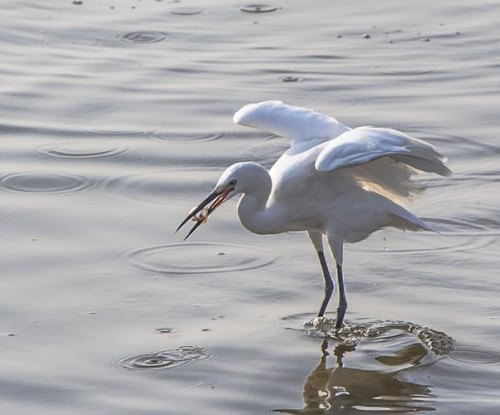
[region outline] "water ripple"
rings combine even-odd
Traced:
[[[444,332],[434,330],[414,323],[402,321],[366,321],[358,322],[345,321],[345,325],[336,333],[335,328],[335,320],[325,318],[321,323],[321,328],[314,321],[314,313],[305,313],[288,316],[281,319],[280,323],[286,329],[302,331],[310,336],[323,338],[329,336],[353,347],[367,343],[378,343],[377,350],[381,351],[376,360],[387,366],[399,366],[403,364],[420,365],[433,363],[440,358],[449,355],[454,348],[454,340]],[[417,354],[413,357],[407,356],[402,360],[402,350],[411,350]]]
[[[0,184],[3,189],[8,191],[28,194],[62,193],[77,192],[89,188],[95,184],[88,177],[65,174],[43,173],[14,173],[5,176],[0,179]]]
[[[475,346],[457,345],[453,351],[450,355],[450,359],[464,363],[476,365],[500,365],[500,352],[498,351]]]
[[[171,14],[178,15],[185,15],[183,16],[190,15],[194,15],[203,13],[205,10],[201,8],[195,7],[178,7],[172,10],[171,9]]]
[[[138,31],[136,32],[129,32],[123,33],[118,36],[118,39],[125,42],[138,43],[154,43],[159,42],[165,39],[167,35],[166,33],[155,31]]]
[[[117,365],[127,369],[140,370],[163,369],[169,369],[188,365],[196,361],[207,359],[211,355],[204,349],[199,347],[187,346],[182,346],[177,348],[159,352],[128,357],[120,360],[115,363]]]
[[[96,135],[113,136],[140,136],[144,134],[142,131],[130,130],[109,129],[89,128],[84,131],[88,131],[88,132]]]
[[[250,4],[241,7],[240,10],[244,12],[253,13],[267,13],[276,11],[279,8],[270,5],[262,4]]]
[[[119,177],[111,181],[108,186],[113,195],[130,202],[149,205],[170,207],[184,205],[189,202],[181,196],[187,188],[192,188],[195,193],[199,195],[205,193],[211,189],[221,173],[219,168],[211,170],[194,168],[190,169],[171,168],[162,170]]]
[[[218,274],[217,273],[259,269],[271,265],[276,259],[275,255],[270,251],[259,247],[226,243],[179,243],[167,244],[143,248],[126,253],[125,257],[128,262],[137,268],[150,273],[168,275]]]
[[[90,47],[97,46],[103,44],[103,41],[97,38],[90,35],[71,35],[67,36],[57,35],[51,35],[41,40],[43,44],[50,47],[63,48],[86,47]]]
[[[124,152],[128,149],[124,147],[116,147],[104,148],[99,145],[94,145],[86,143],[73,143],[75,144],[55,145],[49,145],[41,147],[39,151],[43,154],[54,157],[71,158],[97,158],[114,156]]]
[[[159,129],[145,132],[144,135],[149,138],[165,141],[182,142],[188,141],[191,142],[199,142],[217,140],[223,139],[227,134],[222,132],[204,133],[183,133],[166,130]]]
[[[280,138],[273,140],[269,140],[272,136],[263,139],[259,142],[246,148],[242,153],[242,155],[246,160],[258,162],[269,169],[276,161],[290,146],[287,139],[286,141]]]
[[[388,254],[398,254],[427,255],[437,253],[450,253],[469,252],[482,249],[496,243],[498,239],[498,232],[492,233],[470,232],[465,233],[461,232],[455,233],[453,232],[445,233],[444,232],[439,235],[432,234],[406,235],[400,235],[395,243],[394,247],[386,241],[384,247],[372,248],[368,248],[365,252],[379,252],[382,250]],[[434,221],[425,219],[431,224]]]

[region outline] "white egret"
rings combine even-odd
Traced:
[[[225,169],[211,194],[191,211],[177,230],[191,218],[196,222],[185,239],[200,226],[215,209],[228,199],[241,194],[237,210],[242,225],[250,231],[259,234],[273,234],[294,231],[306,231],[317,252],[324,279],[324,296],[317,317],[323,317],[334,288],[323,250],[323,236],[325,236],[337,268],[338,305],[335,325],[338,330],[342,325],[347,306],[343,277],[343,244],[361,241],[375,231],[385,227],[392,227],[411,231],[434,230],[431,226],[401,206],[402,202],[421,189],[411,178],[418,170],[446,176],[452,173],[443,163],[447,160],[430,144],[392,129],[369,127],[349,128],[331,117],[303,108],[287,105],[279,101],[268,101],[246,105],[234,114],[234,122],[291,139],[291,146],[276,162],[269,171],[259,164],[252,162],[239,162]]]

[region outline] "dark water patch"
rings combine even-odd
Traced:
[[[143,135],[144,133],[141,131],[130,130],[110,129],[88,128],[89,129],[85,130],[94,135],[113,136],[136,136],[138,137]]]
[[[73,116],[78,119],[87,119],[90,117],[94,117],[107,116],[119,112],[124,108],[123,104],[116,102],[109,102],[100,101],[86,102],[74,101],[74,103],[70,104],[65,103],[64,100],[53,101],[53,104],[48,104],[38,107],[37,109],[40,113],[52,116]]]
[[[81,191],[94,185],[93,181],[87,177],[65,174],[41,173],[15,173],[4,176],[0,180],[0,186],[5,190],[18,193],[31,194],[64,193],[71,193]]]
[[[123,105],[116,102],[90,102],[79,105],[77,105],[73,108],[70,108],[64,111],[69,114],[73,113],[78,114],[82,114],[86,116],[93,114],[99,115],[115,113],[123,109]]]
[[[312,59],[327,60],[335,60],[344,59],[347,57],[339,55],[323,54],[313,54],[311,55],[307,55],[300,58],[303,58],[308,60]]]
[[[383,32],[383,33],[387,35],[392,34],[402,33],[402,29],[393,29],[391,30],[387,30]]]
[[[204,9],[196,7],[178,7],[171,10],[171,14],[178,15],[187,16],[200,14],[206,11]]]
[[[4,135],[21,136],[46,137],[80,138],[86,138],[90,135],[87,131],[79,129],[67,128],[63,128],[57,125],[53,126],[25,125],[11,124],[5,123],[0,125],[0,134]]]
[[[210,355],[204,348],[189,346],[183,346],[175,349],[172,349],[159,352],[128,357],[120,360],[115,363],[117,365],[127,369],[140,370],[171,369],[189,365],[197,361],[206,359],[210,357]]]
[[[261,4],[247,4],[249,5],[242,6],[240,9],[241,11],[249,13],[266,13],[273,12],[278,10],[278,8],[271,5]]]
[[[306,79],[294,76],[283,76],[278,79],[282,82],[286,83],[290,83],[301,82],[305,80]]]
[[[226,243],[177,243],[160,245],[133,250],[125,255],[125,259],[135,267],[149,273],[167,275],[219,274],[218,273],[260,269],[275,263],[276,257],[272,252],[259,247]]]
[[[424,43],[436,41],[447,41],[447,45],[460,44],[471,41],[464,37],[462,32],[455,30],[443,32],[436,32],[432,31],[426,32],[412,31],[397,29],[396,30],[384,31],[383,34],[386,39],[390,39],[390,43],[420,42],[424,42]]]
[[[172,179],[173,171],[165,171],[163,172],[158,172],[127,176],[111,180],[109,184],[109,188],[113,194],[132,202],[143,204],[165,206],[176,206],[172,196],[166,197],[172,189]]]
[[[80,33],[47,33],[45,37],[41,41],[43,45],[54,48],[63,49],[84,48],[86,49],[91,48],[111,46],[115,47],[120,45],[120,39],[116,37],[116,33],[110,30],[94,30]]]
[[[420,70],[399,70],[396,69],[392,70],[388,70],[377,72],[379,75],[395,77],[394,76],[406,77],[425,76],[441,74],[442,72],[436,69]]]
[[[93,47],[95,46],[102,45],[103,41],[97,38],[87,34],[81,35],[69,35],[62,34],[58,35],[50,35],[42,40],[42,44],[50,47],[61,48],[89,47]]]
[[[281,48],[280,47],[270,46],[262,46],[258,45],[260,46],[251,46],[250,49],[255,50],[281,50]]]
[[[66,144],[56,145],[56,144],[44,146],[39,149],[41,153],[52,157],[71,158],[77,159],[88,158],[97,158],[114,156],[124,152],[128,149],[124,147],[109,147],[104,149],[102,145],[82,143],[75,143],[71,144]]]
[[[473,135],[467,136],[453,133],[441,132],[437,130],[431,131],[418,127],[416,128],[408,128],[407,133],[412,132],[416,133],[417,138],[419,138],[437,145],[446,145],[447,148],[446,152],[449,158],[453,160],[465,158],[469,159],[473,155],[483,155],[500,154],[500,145],[488,143],[484,140]],[[456,155],[452,153],[454,150],[458,152]],[[452,180],[455,178],[452,177],[445,180]]]
[[[161,334],[169,334],[176,333],[176,330],[172,328],[164,327],[163,328],[159,328],[154,331]]]
[[[479,247],[483,247],[494,241],[487,242],[493,237],[500,236],[500,220],[497,220],[492,217],[481,218],[476,216],[477,217],[465,218],[437,217],[429,218],[425,218],[426,222],[438,228],[440,232],[441,236],[452,237],[461,237],[468,238],[472,237],[481,238],[485,238],[488,240],[480,243]],[[472,241],[465,240],[464,242],[473,245]],[[464,243],[455,245],[458,249],[464,244]],[[490,213],[483,208],[485,214]],[[440,235],[435,235],[439,237]]]
[[[278,139],[274,140],[263,139],[258,143],[247,148],[242,152],[242,156],[245,160],[252,161],[262,164],[265,168],[270,168],[283,153],[289,148],[289,144],[282,139]]]
[[[118,36],[118,39],[124,42],[137,43],[154,43],[162,41],[167,37],[167,33],[156,31],[139,31],[135,32],[129,32],[123,33]]]
[[[399,40],[404,41],[423,41],[427,42],[439,40],[453,40],[460,39],[462,34],[460,31],[450,31],[452,32],[436,33],[426,33],[428,34],[419,33],[409,34],[400,38]]]
[[[379,253],[384,250],[384,254],[398,255],[401,254],[410,254],[418,256],[427,256],[436,253],[453,253],[470,252],[485,248],[497,242],[497,232],[484,234],[475,231],[470,233],[464,232],[452,233],[452,232],[437,234],[410,234],[410,236],[402,236],[397,239],[397,246],[392,246],[390,242],[386,242],[383,246],[371,250],[367,249],[366,252],[374,252]],[[439,223],[435,226],[439,229]],[[427,222],[433,222],[431,219]]]

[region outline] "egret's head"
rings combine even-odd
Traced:
[[[208,216],[218,207],[226,201],[239,194],[243,193],[247,190],[255,186],[255,171],[264,169],[259,164],[251,162],[243,162],[234,164],[226,169],[218,181],[213,191],[197,206],[193,208],[177,229],[179,230],[191,219],[196,222],[185,238],[185,240],[203,223],[207,221]]]

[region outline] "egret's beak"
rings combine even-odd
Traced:
[[[179,226],[176,231],[177,233],[191,218],[196,222],[190,230],[184,240],[185,241],[201,224],[205,222],[209,215],[219,206],[224,202],[229,193],[232,189],[217,190],[216,189],[205,198],[199,205],[194,208],[182,222]],[[213,201],[213,203],[207,208],[202,218],[197,217],[198,213],[205,209],[206,206]]]

